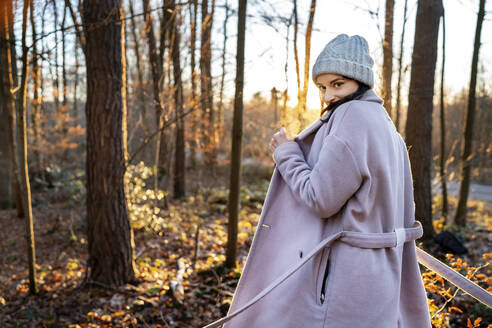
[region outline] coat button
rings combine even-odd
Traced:
[[[301,259],[303,256],[303,252],[301,251],[299,251],[299,255]]]

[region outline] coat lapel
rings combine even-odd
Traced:
[[[317,120],[305,129],[298,134],[293,140],[300,141],[304,139],[313,133],[316,132],[323,123],[322,118],[324,121],[329,114],[329,112],[326,113],[322,115],[320,119]]]

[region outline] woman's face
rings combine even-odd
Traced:
[[[319,87],[320,97],[327,106],[357,91],[358,87],[358,83],[354,80],[348,79],[340,75],[336,74],[329,73],[325,73],[319,75],[316,79],[316,85]]]

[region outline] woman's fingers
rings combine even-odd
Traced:
[[[287,136],[286,131],[284,127],[282,127],[279,131],[274,134],[270,142],[270,147],[273,151],[279,145],[285,142],[290,140]]]

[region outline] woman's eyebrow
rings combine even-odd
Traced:
[[[339,80],[346,80],[343,78],[335,78],[334,80],[330,81],[330,85],[331,84]]]

